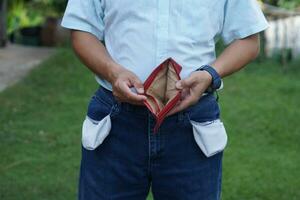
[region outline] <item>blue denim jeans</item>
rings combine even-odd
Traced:
[[[218,119],[220,112],[216,98],[213,94],[207,95],[202,97],[197,104],[184,111],[168,117],[165,119],[157,133],[153,134],[153,129],[155,124],[155,120],[145,106],[136,106],[125,103],[118,103],[110,91],[99,88],[91,99],[89,103],[87,114],[93,120],[100,120],[111,112],[112,127],[110,133],[100,146],[91,151],[82,147],[82,157],[80,173],[79,190],[79,200],[145,200],[151,187],[152,192],[155,200],[216,200],[220,199],[221,189],[222,165],[222,161],[223,151],[211,157],[206,157],[194,140],[190,120],[202,122]]]

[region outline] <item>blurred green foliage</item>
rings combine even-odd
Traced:
[[[9,10],[7,18],[8,25],[7,30],[9,34],[18,29],[22,27],[33,26],[40,24],[43,20],[43,17],[36,12],[27,8],[25,2],[20,0],[16,0],[14,1],[9,1]]]
[[[300,6],[300,0],[263,0],[263,2],[271,4],[275,6],[277,6],[289,9],[294,9]]]
[[[52,17],[52,15],[56,16],[62,14],[64,10],[67,3],[67,0],[24,0],[25,3],[31,8],[39,10],[41,14],[51,15]]]
[[[42,24],[47,17],[57,17],[61,16],[66,6],[67,0],[15,0],[11,1],[8,1],[8,13],[7,22],[8,26],[7,29],[9,34],[16,30],[20,29],[20,28]]]

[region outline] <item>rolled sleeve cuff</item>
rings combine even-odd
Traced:
[[[262,22],[264,23],[257,24],[253,26],[249,26],[249,27],[240,31],[235,32],[231,32],[230,34],[223,36],[223,40],[226,45],[230,44],[231,43],[235,40],[240,39],[242,39],[255,34],[261,32],[265,30],[269,27],[269,24],[266,22]]]
[[[101,41],[105,40],[104,39],[104,33],[97,30],[91,26],[85,23],[76,22],[72,22],[68,20],[64,19],[63,18],[61,25],[63,27],[69,29],[81,31],[89,33],[93,35],[99,39]]]

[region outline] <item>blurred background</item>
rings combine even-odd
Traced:
[[[9,200],[39,199],[48,200],[69,200],[76,198],[76,194],[80,156],[81,127],[89,99],[98,86],[92,73],[80,63],[71,50],[69,42],[69,32],[59,27],[67,0],[0,0],[0,200]],[[224,158],[223,191],[223,200],[300,200],[300,127],[299,123],[300,115],[300,0],[267,0],[259,2],[270,23],[270,28],[261,34],[261,52],[257,60],[235,75],[225,79],[225,88],[220,93],[221,116],[226,125],[229,139]],[[221,40],[218,44],[217,51],[221,52],[224,47]],[[149,200],[153,198],[150,192]]]

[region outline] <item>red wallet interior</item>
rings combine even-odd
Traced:
[[[156,132],[161,124],[168,113],[177,103],[180,99],[181,92],[176,89],[176,83],[180,78],[180,72],[182,67],[171,58],[168,58],[155,69],[144,83],[145,94],[147,98],[144,103],[151,112],[156,118],[156,125],[154,129]]]

